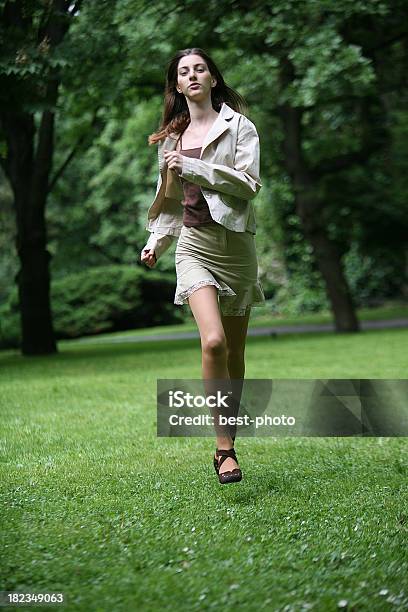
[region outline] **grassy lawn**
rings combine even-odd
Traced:
[[[403,438],[268,438],[238,439],[236,448],[245,479],[240,484],[220,486],[212,466],[214,441],[208,438],[168,439],[156,438],[156,378],[200,378],[200,345],[198,340],[90,345],[72,341],[59,343],[59,355],[27,359],[12,351],[0,353],[0,400],[2,412],[1,458],[2,522],[1,590],[65,592],[67,610],[92,611],[220,610],[233,606],[240,610],[318,611],[353,610],[408,610],[408,484],[407,441]],[[248,378],[406,378],[408,330],[378,330],[344,335],[330,333],[248,338],[246,354]]]

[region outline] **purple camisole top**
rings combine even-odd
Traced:
[[[183,225],[187,227],[194,227],[203,225],[214,224],[216,223],[211,216],[207,202],[202,193],[200,186],[190,182],[180,177],[182,182],[184,197],[182,203],[184,207],[183,216]],[[184,149],[180,148],[180,153],[188,157],[200,158],[201,151],[201,147],[198,147],[190,149]],[[181,136],[180,137],[180,147],[182,147]]]

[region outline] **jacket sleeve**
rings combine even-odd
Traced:
[[[169,248],[176,236],[170,235],[165,235],[155,232],[151,232],[148,240],[143,250],[150,249],[154,249],[157,261],[165,251]]]
[[[209,163],[200,159],[183,156],[181,177],[203,187],[245,199],[253,199],[257,194],[262,186],[259,176],[260,155],[259,150],[259,137],[254,124],[245,118],[241,118],[238,133],[234,163],[234,168],[225,165]]]

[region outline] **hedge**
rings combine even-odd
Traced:
[[[184,317],[183,309],[173,304],[176,282],[175,275],[126,265],[111,265],[92,268],[78,273],[73,273],[51,282],[51,302],[54,329],[57,339],[77,338],[81,336],[168,324],[181,323]],[[0,307],[0,348],[10,348],[19,347],[21,342],[20,319],[17,288],[13,288],[6,303]]]

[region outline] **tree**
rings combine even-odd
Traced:
[[[0,116],[2,137],[5,141],[0,161],[13,189],[17,226],[16,246],[20,262],[20,269],[17,276],[23,337],[22,350],[25,355],[56,352],[49,297],[50,284],[49,269],[50,254],[47,250],[47,235],[45,221],[45,206],[50,187],[54,133],[54,115],[60,81],[60,70],[64,63],[56,56],[55,51],[63,40],[73,18],[80,8],[81,0],[75,3],[65,0],[43,2],[41,8],[36,8],[35,3],[18,0],[6,2],[3,8],[1,23],[2,37],[6,42],[0,76],[1,88],[4,93],[0,99]]]

